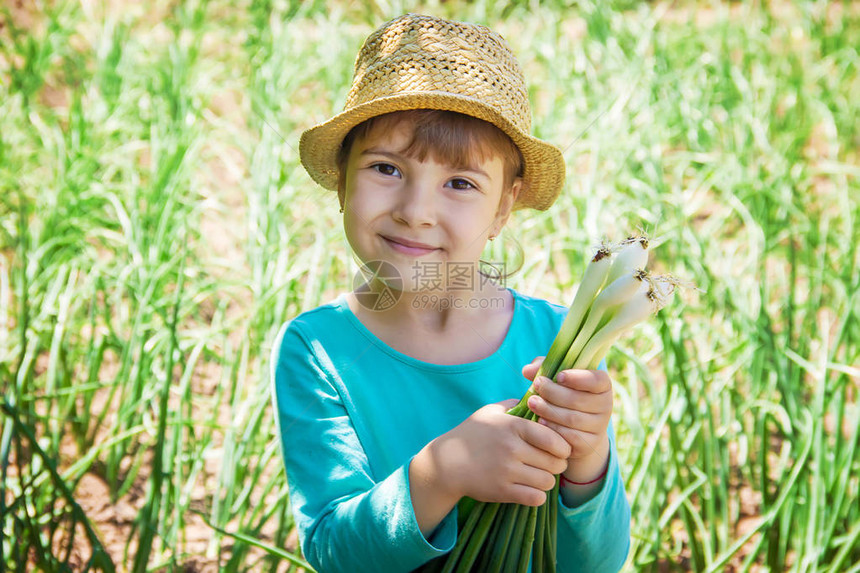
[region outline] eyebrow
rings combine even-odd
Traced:
[[[360,154],[361,156],[368,155],[379,155],[393,159],[400,160],[404,159],[404,156],[398,153],[374,148],[369,148],[364,150]],[[481,175],[490,180],[490,176],[483,170],[475,166],[464,165],[462,166],[453,168],[458,171],[466,171]]]

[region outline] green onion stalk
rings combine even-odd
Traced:
[[[554,380],[559,372],[569,369],[596,369],[619,336],[663,307],[668,301],[679,283],[670,276],[653,276],[644,269],[648,258],[648,240],[644,237],[630,237],[616,246],[601,245],[588,264],[571,306],[562,325],[536,375]],[[557,477],[544,505],[535,507],[509,503],[480,502],[467,497],[458,502],[459,533],[456,545],[449,553],[426,564],[421,570],[426,572],[461,573],[469,571],[526,573],[530,560],[535,573],[552,573],[556,571],[559,481]],[[520,401],[507,413],[529,420],[539,419],[527,406],[528,398],[536,393],[531,386]]]

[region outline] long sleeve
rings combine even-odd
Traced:
[[[273,348],[272,363],[272,379],[278,427],[290,490],[290,501],[305,558],[320,572],[408,571],[450,550],[456,541],[457,529],[456,508],[447,516],[428,539],[420,531],[412,507],[408,478],[409,460],[387,476],[375,476],[343,401],[327,370],[322,367],[316,354],[320,349],[297,328],[284,327]]]
[[[621,569],[627,557],[630,545],[630,521],[631,513],[619,467],[613,426],[610,421],[608,432],[610,443],[610,457],[606,477],[600,490],[588,501],[574,508],[568,508],[560,500],[559,507],[558,540],[558,571],[562,573],[580,571],[615,573]]]

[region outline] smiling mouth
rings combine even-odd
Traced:
[[[401,253],[411,255],[424,255],[439,250],[436,248],[413,247],[405,245],[397,242],[384,236],[382,236],[387,245],[394,250]]]

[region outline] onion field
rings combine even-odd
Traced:
[[[521,268],[506,285],[568,307],[596,243],[643,231],[653,239],[651,267],[697,285],[680,291],[672,304],[618,343],[606,359],[615,387],[614,425],[632,516],[632,545],[624,572],[860,572],[860,3],[817,1],[738,2],[457,0],[410,4],[395,0],[311,1],[289,0],[9,1],[0,7],[0,569],[11,571],[309,571],[299,549],[271,404],[268,356],[280,324],[351,289],[357,266],[344,236],[337,197],[314,184],[298,160],[299,135],[342,109],[360,43],[380,24],[409,10],[489,25],[506,38],[521,61],[530,90],[534,134],[563,148],[568,174],[562,197],[546,212],[517,212],[483,258]]]

